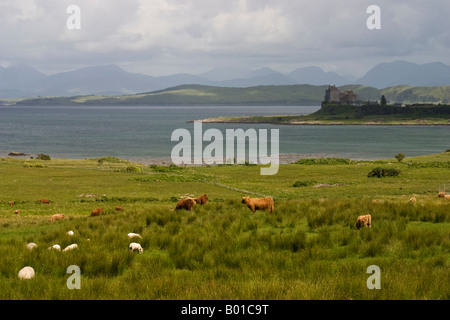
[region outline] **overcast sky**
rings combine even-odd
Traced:
[[[318,66],[327,71],[361,76],[377,63],[399,60],[423,63],[438,61],[450,65],[450,0],[404,0],[386,1],[346,0],[342,1],[308,0],[0,0],[0,65],[4,67],[20,64],[27,64],[47,74],[76,69],[80,67],[110,64],[116,64],[128,71],[154,75],[165,75],[182,72],[197,74],[214,68],[231,66],[254,69],[267,66],[282,72],[288,72],[303,66]],[[369,30],[365,24],[370,15],[366,12],[368,5],[378,5],[381,10],[381,30]],[[81,29],[70,30],[65,23],[70,15],[66,11],[70,5],[79,5]]]

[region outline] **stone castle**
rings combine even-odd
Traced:
[[[359,103],[358,102],[357,95],[351,90],[349,90],[342,92],[335,86],[331,84],[325,92],[325,96],[324,99],[325,103],[344,104],[350,105]]]

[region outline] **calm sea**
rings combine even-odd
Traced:
[[[18,107],[0,106],[0,158],[13,151],[34,155],[41,153],[47,154],[54,158],[65,158],[78,159],[113,156],[136,161],[143,161],[151,159],[169,159],[172,148],[179,142],[171,142],[171,136],[174,129],[183,128],[193,131],[193,124],[188,121],[220,116],[269,115],[289,114],[294,115],[309,114],[319,109],[319,106],[303,107],[234,107],[147,107]],[[442,152],[450,148],[450,127],[446,126],[319,126],[306,126],[235,124],[203,124],[203,130],[210,128],[218,128],[225,135],[225,129],[247,128],[262,129],[279,129],[280,143],[280,153],[290,155],[294,158],[311,157],[343,157],[357,160],[393,158],[394,155],[401,152],[408,156],[414,156]],[[204,147],[209,143],[205,142]]]

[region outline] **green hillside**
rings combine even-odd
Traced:
[[[130,95],[114,96],[87,96],[34,98],[13,100],[0,100],[0,104],[33,105],[141,105],[181,105],[185,106],[198,105],[218,106],[225,105],[297,105],[301,106],[320,105],[324,98],[324,94],[327,86],[315,86],[306,85],[272,86],[261,86],[242,88],[219,87],[198,85],[184,85],[157,91]],[[352,90],[358,95],[358,99],[362,101],[369,101],[379,100],[382,94],[386,96],[388,103],[431,103],[435,104],[442,103],[450,103],[450,86],[428,87],[395,86],[381,90],[371,87],[359,85],[346,85],[338,88],[342,91]]]
[[[446,86],[432,87],[422,87],[400,86],[390,87],[382,90],[382,94],[384,94],[388,101],[394,102],[411,103],[435,103],[450,104],[450,85]]]

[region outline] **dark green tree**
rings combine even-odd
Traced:
[[[381,105],[384,106],[385,106],[387,102],[385,97],[383,94],[381,97]]]
[[[402,162],[402,161],[405,157],[406,156],[402,153],[398,153],[400,154],[395,155],[395,158],[399,161],[397,162]]]

